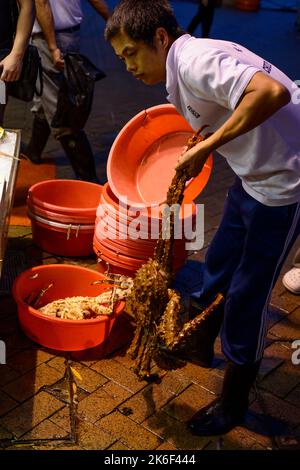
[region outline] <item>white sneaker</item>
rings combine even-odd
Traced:
[[[282,282],[285,287],[290,291],[295,294],[300,294],[300,268],[293,268],[287,272],[283,277]]]

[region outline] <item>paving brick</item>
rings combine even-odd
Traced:
[[[172,371],[168,371],[166,375],[161,379],[161,385],[167,390],[171,392],[175,395],[177,395],[189,385],[193,382],[192,381],[191,378],[183,374],[181,369],[177,369],[179,370]]]
[[[0,385],[0,387],[16,379],[19,375],[16,371],[12,369],[7,365],[1,365]]]
[[[14,400],[5,393],[0,390],[0,416],[6,413],[17,405],[18,405],[18,402]]]
[[[124,401],[130,394],[130,392],[117,384],[113,382],[109,382],[104,386],[100,388],[95,392],[91,394],[81,401],[78,406],[78,413],[83,417],[89,421],[94,423],[111,412],[114,408]]]
[[[51,444],[49,444],[33,445],[33,450],[44,451],[49,451],[53,450],[58,451],[80,451],[85,450],[77,444],[75,444],[71,442],[66,441],[65,443],[63,442],[59,442],[55,441]]]
[[[285,290],[284,292],[279,295],[272,296],[271,301],[271,303],[275,305],[276,307],[281,309],[281,312],[283,315],[291,313],[296,310],[299,306],[299,299],[297,296],[290,293]]]
[[[31,349],[25,350],[10,357],[8,361],[8,365],[13,369],[20,373],[24,373],[37,367],[38,365],[47,361],[54,355],[39,349]]]
[[[92,359],[94,360],[88,360],[80,361],[82,364],[88,367],[90,367],[94,364],[98,362],[99,361]]]
[[[88,350],[82,351],[72,352],[70,357],[76,361],[84,363],[87,362],[98,361],[99,359],[112,358],[125,344],[127,348],[132,338],[133,334],[133,328],[129,320],[128,316],[125,312],[117,318],[109,335],[107,339],[102,343],[98,346]]]
[[[18,438],[30,430],[35,426],[61,408],[62,406],[61,402],[55,399],[55,398],[44,392],[40,392],[32,398],[21,405],[17,408],[11,411],[2,418],[2,425],[14,434]]]
[[[127,409],[130,413],[130,418],[139,423],[140,423],[160,409],[165,404],[170,400],[179,394],[191,383],[189,379],[179,374],[177,370],[169,372],[161,379],[160,383],[154,383],[149,385],[144,389],[133,396],[123,403],[120,409],[121,413],[124,407],[125,413]]]
[[[293,340],[300,338],[300,308],[297,308],[294,312],[288,315],[282,320],[274,325],[270,330],[273,335],[284,340],[289,339]]]
[[[258,444],[251,434],[247,432],[247,430],[240,431],[240,428],[236,428],[222,437],[221,446],[221,450],[248,450],[253,449],[254,446]],[[261,450],[266,448],[260,444]],[[216,442],[213,443],[216,444]]]
[[[294,427],[300,422],[300,411],[299,407],[296,407],[282,399],[276,397],[272,394],[271,394],[261,389],[259,391],[259,399],[254,401],[249,408],[254,412],[272,417],[284,423],[288,423]]]
[[[140,450],[154,449],[160,445],[161,441],[158,436],[143,427],[136,424],[129,418],[116,411],[115,412],[103,418],[96,423],[102,428],[108,432],[117,439],[122,441],[127,446],[131,449]]]
[[[284,399],[293,405],[299,407],[300,399],[300,385],[297,385]]]
[[[68,379],[64,376],[63,378],[54,384],[43,387],[43,390],[52,395],[56,398],[60,400],[64,403],[69,404],[70,402],[70,383]],[[77,386],[77,385],[74,381],[72,385],[73,390],[73,394],[72,392],[74,402],[78,403],[88,395],[89,393]]]
[[[107,378],[85,366],[78,363],[73,362],[71,366],[81,375],[81,379],[77,378],[74,374],[74,379],[79,387],[90,393],[96,390],[109,380]]]
[[[22,439],[26,440],[33,439],[60,439],[65,438],[69,435],[65,430],[57,425],[52,421],[50,419],[46,419],[46,420],[39,424],[33,429],[27,433],[22,436]]]
[[[126,401],[122,405],[119,409],[126,414],[127,410],[130,414],[130,418],[138,423],[140,423],[160,409],[160,407],[169,401],[174,395],[173,393],[160,386],[156,386],[155,385],[150,385]]]
[[[111,445],[111,446],[106,449],[110,451],[117,450],[131,450],[120,441],[116,441],[116,442]]]
[[[136,375],[133,371],[129,370],[116,361],[112,359],[104,359],[91,366],[91,369],[95,370],[101,374],[109,379],[114,381],[120,385],[126,388],[132,392],[136,392],[143,388],[147,385],[147,381],[142,381],[138,379]]]
[[[136,394],[124,403],[120,409],[121,412],[122,409],[130,411],[130,418],[139,423],[140,423],[160,409],[163,405],[176,396],[190,384],[190,382],[186,377],[182,376],[176,371],[172,371],[167,373],[161,380],[160,383],[154,383],[149,385],[144,389]]]
[[[78,443],[80,447],[89,450],[101,450],[105,449],[111,445],[117,439],[110,434],[96,425],[86,422],[80,421],[77,428]]]
[[[288,314],[288,312],[284,310],[280,309],[273,304],[269,304],[268,309],[268,329],[269,329],[278,322],[282,320],[284,317],[284,316]]]
[[[1,426],[0,427],[0,440],[11,439],[13,438],[13,435],[8,431]]]
[[[224,191],[221,192],[224,194],[215,193],[213,196],[206,200],[206,202],[204,196],[201,201],[205,201],[205,203],[205,208],[204,206],[205,213],[205,217],[207,217],[206,213],[207,215],[208,213],[210,217],[215,216],[222,213],[223,211],[225,199]]]
[[[205,219],[204,224],[205,231],[212,230],[212,229],[215,230],[217,229],[220,223],[221,219],[221,214],[219,214],[209,217],[205,213]]]
[[[63,373],[65,372],[66,368],[66,358],[62,356],[56,356],[56,357],[52,359],[47,362],[47,365]]]
[[[7,357],[9,358],[10,356],[23,351],[23,350],[32,348],[34,347],[34,343],[22,332],[20,328],[17,327],[11,335],[5,338],[5,340],[7,351]]]
[[[180,371],[184,376],[189,378],[191,381],[200,385],[208,390],[213,393],[218,394],[221,392],[222,385],[223,379],[222,380],[223,372],[219,372],[214,369],[207,369],[191,363],[187,363],[187,365]]]
[[[291,349],[286,343],[282,343],[274,342],[264,350],[264,355],[259,371],[259,378],[260,380],[268,374],[286,361],[289,361],[291,357]]]
[[[169,442],[166,441],[162,443],[156,450],[158,451],[162,451],[166,450],[171,451],[173,450],[176,451],[178,450],[174,445]]]
[[[260,381],[260,386],[279,397],[283,398],[297,386],[300,382],[300,368],[290,362],[286,362],[283,364],[270,374],[261,382]]]
[[[68,406],[63,406],[59,411],[54,413],[49,419],[61,428],[62,428],[68,433],[72,432],[71,431],[70,414],[70,410]]]
[[[45,364],[42,364],[20,377],[16,380],[10,383],[3,388],[4,391],[15,399],[21,402],[27,399],[31,396],[35,394],[41,387],[46,385],[50,385],[56,382],[62,378],[61,372],[54,369]]]
[[[10,446],[5,449],[8,451],[30,451],[34,450],[34,445],[32,444],[27,444],[21,443],[23,444],[15,444]]]
[[[167,405],[162,408],[164,412],[177,419],[184,422],[190,419],[198,410],[212,402],[215,397],[208,391],[202,387],[196,384],[192,384],[177,397],[169,402]]]
[[[235,429],[244,440],[247,439],[252,439],[254,443],[256,443],[265,449],[271,450],[273,448],[273,444],[272,439],[265,431],[263,433],[261,427],[255,427],[255,425],[252,425],[252,427],[248,426],[248,422],[243,426],[239,426],[235,428]],[[246,419],[249,420],[249,418]]]
[[[119,363],[123,366],[129,369],[131,369],[134,363],[134,362],[129,356],[127,353],[127,347],[123,348],[119,351],[113,357],[114,360]]]
[[[203,437],[193,436],[184,423],[180,422],[161,410],[160,411],[143,422],[144,427],[149,429],[156,434],[179,450],[200,450],[204,448],[211,439],[207,437]]]

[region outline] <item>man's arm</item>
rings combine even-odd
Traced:
[[[12,50],[9,55],[4,58],[0,63],[0,68],[3,68],[0,79],[8,82],[18,80],[20,76],[22,68],[23,57],[29,41],[35,16],[34,0],[18,0],[20,10],[17,24],[17,28]]]
[[[212,135],[202,142],[198,144],[193,148],[182,155],[176,167],[176,170],[185,168],[189,169],[190,176],[196,176],[201,170],[206,160],[210,153],[239,136],[253,129],[265,121],[281,108],[289,103],[290,99],[290,93],[282,84],[261,72],[257,72],[250,81],[240,99],[236,108],[228,120],[216,131]]]
[[[48,0],[35,0],[37,20],[40,26],[45,38],[47,42],[48,47],[52,57],[52,61],[54,65],[57,69],[63,69],[64,65],[64,61],[61,57],[61,52],[57,45],[53,17],[51,7]]]
[[[106,22],[109,17],[110,15],[109,9],[107,5],[104,1],[100,0],[88,0],[89,2],[93,7],[102,17]]]

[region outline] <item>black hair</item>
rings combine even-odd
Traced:
[[[167,0],[123,0],[116,6],[107,22],[105,30],[105,38],[108,42],[122,30],[130,37],[135,40],[142,40],[152,46],[155,33],[157,28],[162,27],[166,30],[169,35],[175,39],[185,33],[178,24],[172,8]]]

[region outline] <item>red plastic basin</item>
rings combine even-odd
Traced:
[[[40,217],[35,214],[29,213],[29,217],[31,221],[32,231],[32,237],[35,244],[44,251],[61,256],[69,256],[73,257],[82,256],[89,256],[93,251],[92,242],[93,244],[94,224],[89,225],[71,224],[64,224],[45,219]]]
[[[28,192],[28,197],[31,204],[55,212],[66,215],[79,215],[92,216],[96,217],[96,212],[100,199],[102,191],[102,186],[93,183],[77,180],[70,180],[56,179],[54,180],[50,180],[42,181],[31,186]]]
[[[174,106],[170,104],[163,104],[144,110],[131,119],[121,130],[114,142],[110,150],[107,167],[108,182],[115,196],[126,204],[140,206],[144,204],[149,207],[152,203],[158,205],[165,201],[168,188],[175,173],[174,169],[184,146],[194,132],[186,120],[179,114]],[[200,174],[190,181],[185,192],[185,202],[192,202],[207,184],[212,168],[212,157],[210,156]]]
[[[125,301],[118,302],[112,316],[101,315],[94,319],[86,320],[66,320],[47,317],[26,303],[25,299],[32,294],[37,294],[52,283],[53,285],[42,298],[41,306],[54,300],[71,296],[96,296],[109,288],[108,284],[91,284],[95,281],[107,278],[103,274],[80,266],[64,264],[60,265],[47,265],[37,266],[23,272],[15,280],[13,286],[13,295],[18,307],[18,315],[21,326],[27,336],[37,343],[49,348],[65,351],[76,351],[83,350],[97,346],[108,338],[116,318],[124,311]]]

